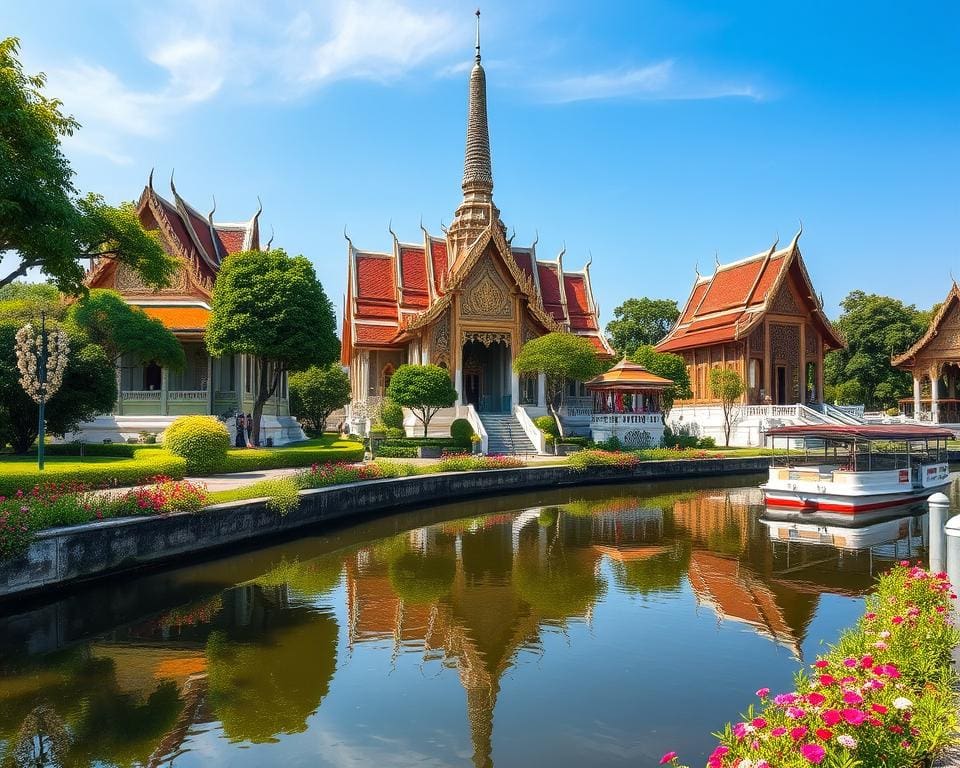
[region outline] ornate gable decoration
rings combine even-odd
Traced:
[[[510,290],[489,257],[484,257],[472,271],[464,285],[463,297],[460,304],[460,313],[462,317],[475,319],[498,318],[513,318],[513,303]]]
[[[770,305],[770,311],[781,314],[798,315],[806,314],[799,306],[786,280],[781,285],[778,291]]]

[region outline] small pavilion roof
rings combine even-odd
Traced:
[[[953,281],[950,290],[925,332],[911,347],[901,354],[892,358],[891,362],[893,366],[901,368],[912,368],[917,355],[938,336],[944,321],[957,306],[960,301],[960,287]]]
[[[586,388],[591,389],[634,388],[665,388],[673,385],[673,381],[652,373],[642,366],[624,358],[608,371],[586,382]]]

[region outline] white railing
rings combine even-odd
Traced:
[[[172,390],[168,392],[168,400],[173,401],[206,401],[208,396],[207,390]]]
[[[829,407],[842,411],[848,415],[858,419],[863,419],[865,412],[865,405],[834,405]]]
[[[540,454],[547,454],[546,445],[546,437],[542,431],[535,425],[531,417],[523,406],[518,406],[515,410],[516,418],[530,441]]]
[[[214,394],[214,400],[236,400],[238,397],[238,393],[235,391],[223,391],[217,390]]]
[[[472,404],[468,404],[464,406],[456,406],[456,418],[466,418],[471,425],[474,431],[481,439],[481,451],[485,456],[488,451],[489,443],[487,433],[479,417],[477,412]]]
[[[127,401],[161,401],[161,390],[134,390],[132,391],[122,391],[121,396],[122,400]]]
[[[632,414],[628,413],[620,414],[612,414],[594,413],[591,418],[591,426],[610,426],[633,425],[663,425],[663,418],[661,413]]]

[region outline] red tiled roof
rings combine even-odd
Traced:
[[[512,250],[512,254],[515,261],[520,268],[526,275],[532,279],[534,278],[532,264],[532,252],[528,250]]]
[[[564,274],[564,284],[571,329],[578,330],[597,330],[595,315],[590,310],[587,294],[586,281],[585,276],[581,274]]]
[[[159,321],[168,329],[174,331],[200,330],[206,328],[211,311],[203,307],[189,306],[146,306],[141,308],[148,316]]]
[[[600,337],[596,335],[588,335],[584,336],[595,348],[599,354],[609,357],[610,355],[610,350],[605,345]]]
[[[370,318],[397,319],[398,315],[398,308],[395,302],[387,302],[383,300],[367,300],[359,299],[356,303],[356,313],[359,317]]]
[[[796,246],[799,233],[789,247],[776,252],[771,251],[728,266],[719,266],[713,276],[706,280],[698,279],[676,325],[656,348],[663,353],[737,340],[753,326],[753,320],[766,311],[775,288],[789,279],[798,285],[806,285],[800,294],[813,296],[814,292]],[[808,307],[810,321],[819,328],[828,349],[840,347],[842,343],[817,305]]]
[[[402,281],[402,305],[420,308],[426,308],[429,302],[427,272],[425,257],[423,249],[411,248],[400,248],[400,257]]]
[[[387,326],[356,323],[356,342],[370,344],[389,344],[396,335],[398,331],[398,327],[394,325]]]
[[[208,258],[215,264],[219,261],[218,253],[211,234],[209,222],[187,207],[187,215],[189,222],[195,233],[202,249]]]
[[[221,229],[215,226],[215,228],[225,252],[231,254],[243,251],[246,234],[243,230],[235,229]]]
[[[430,255],[432,263],[434,279],[434,288],[436,293],[440,293],[443,282],[443,277],[446,272],[448,264],[447,246],[443,240],[430,239]]]
[[[357,299],[365,298],[386,299],[396,301],[396,289],[393,259],[379,256],[358,255],[356,257],[357,283]]]
[[[537,265],[540,288],[544,309],[559,322],[565,323],[567,319],[563,307],[560,291],[560,285],[555,266],[537,261]]]

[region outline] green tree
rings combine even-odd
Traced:
[[[109,359],[116,365],[124,355],[132,356],[138,365],[153,362],[176,369],[182,368],[185,363],[184,351],[179,341],[160,321],[149,317],[143,310],[127,303],[116,290],[94,289],[86,296],[71,305],[67,312],[67,324],[103,349]]]
[[[687,365],[682,356],[671,353],[659,353],[651,344],[640,345],[630,357],[631,361],[641,365],[656,375],[669,379],[674,382],[673,386],[664,389],[661,394],[662,411],[665,417],[672,408],[675,401],[691,398],[692,393]]]
[[[744,379],[734,370],[727,368],[717,367],[710,370],[709,383],[712,395],[721,402],[723,412],[725,445],[729,447],[730,432],[736,417],[736,407],[742,397],[745,387]]]
[[[305,423],[315,432],[322,432],[331,413],[350,402],[351,390],[349,376],[337,361],[325,367],[313,366],[304,371],[293,374],[289,377],[290,406],[292,414]]]
[[[603,366],[592,345],[586,338],[565,332],[553,332],[531,340],[524,344],[514,361],[514,369],[518,374],[533,373],[545,375],[545,392],[548,404],[561,437],[564,433],[558,413],[564,402],[567,380],[585,381],[599,374]]]
[[[19,41],[15,38],[0,39],[0,252],[7,251],[14,266],[0,274],[0,287],[23,277],[31,269],[38,269],[66,293],[77,294],[84,292],[85,259],[110,258],[134,268],[148,285],[164,286],[176,268],[176,261],[164,252],[157,239],[143,230],[132,205],[108,206],[99,195],[79,196],[73,182],[73,172],[61,148],[61,137],[72,135],[80,124],[61,112],[61,101],[44,95],[45,75],[25,75],[19,60]]]
[[[679,317],[679,311],[676,301],[665,299],[652,299],[643,297],[629,299],[614,309],[614,319],[607,324],[606,333],[612,347],[621,355],[632,356],[638,348],[644,345],[655,345],[667,334]]]
[[[838,402],[849,402],[855,395],[867,408],[882,408],[894,406],[899,398],[906,397],[911,393],[911,378],[908,373],[894,369],[890,358],[905,351],[923,334],[929,321],[929,314],[897,299],[854,290],[841,303],[842,313],[835,326],[845,339],[848,347],[828,353],[824,365],[824,378],[829,395]]]
[[[316,276],[312,264],[303,256],[290,257],[281,248],[268,251],[247,251],[228,256],[221,264],[212,295],[212,312],[206,334],[206,345],[211,355],[218,356],[242,354],[255,356],[256,385],[253,416],[253,441],[257,443],[264,404],[277,390],[284,374],[307,369],[312,365],[327,366],[339,356],[339,342],[336,336],[333,308]]]
[[[47,429],[50,434],[60,436],[76,430],[80,424],[112,409],[116,399],[116,382],[110,362],[101,348],[74,334],[71,338],[71,351],[62,386],[46,405],[45,413]],[[23,390],[20,384],[14,348],[14,337],[18,328],[16,324],[0,323],[0,441],[10,443],[16,453],[26,453],[38,436],[38,406]]]
[[[444,369],[435,365],[401,365],[391,378],[387,393],[388,397],[399,405],[409,408],[423,425],[425,438],[428,433],[429,422],[440,408],[451,407],[457,399],[457,393],[450,380],[449,373]]]
[[[38,324],[41,312],[45,312],[48,320],[61,321],[66,317],[67,307],[56,287],[47,283],[28,283],[19,281],[0,287],[0,322],[6,322],[20,326],[29,323]]]

